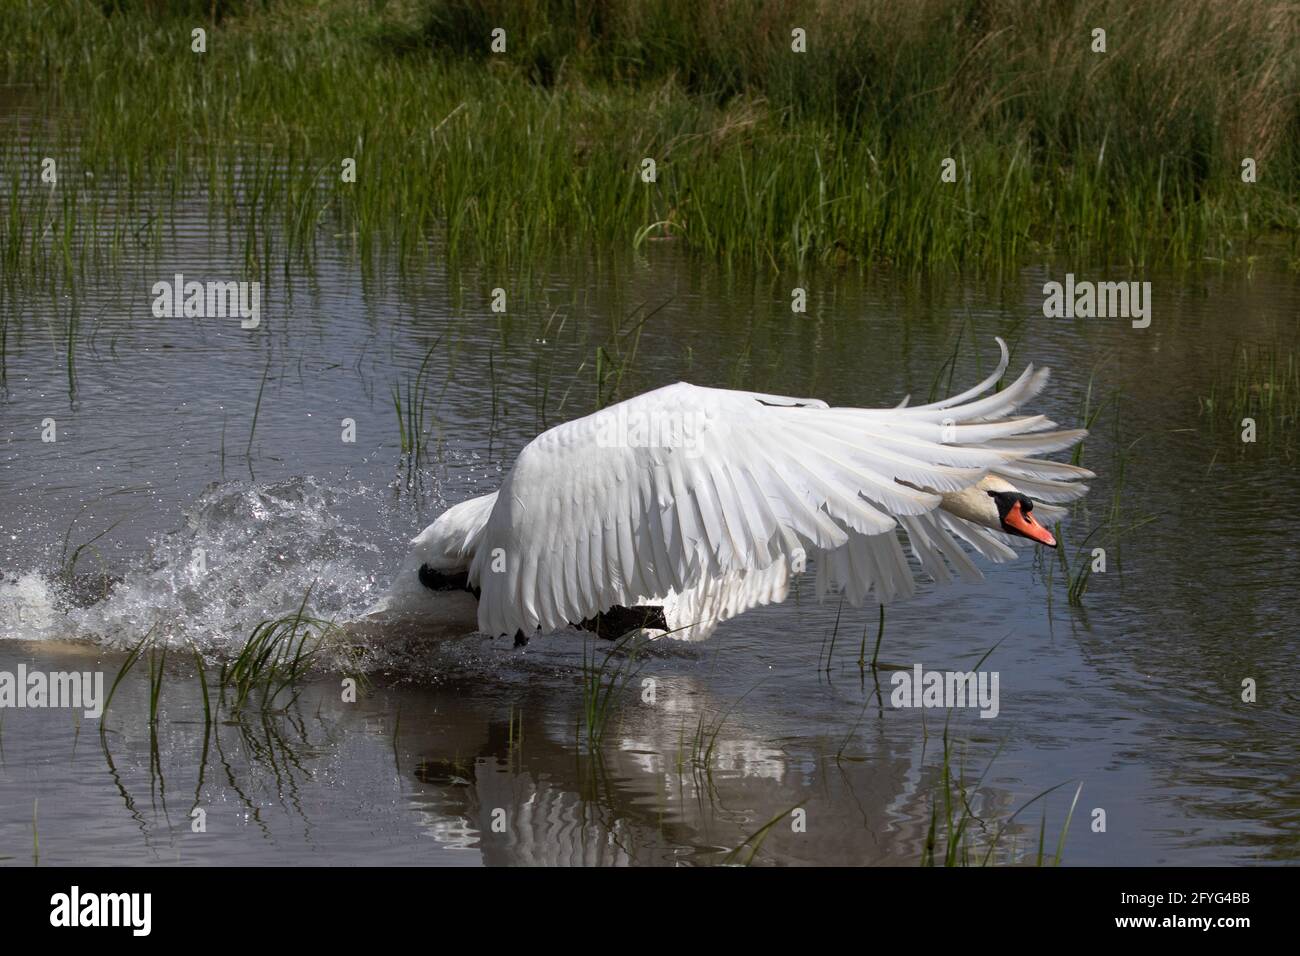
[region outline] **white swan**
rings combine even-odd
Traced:
[[[1087,434],[1083,429],[1060,430],[1043,416],[1012,416],[1047,384],[1048,370],[1029,367],[1012,385],[987,395],[1008,367],[1008,349],[1000,337],[1001,359],[995,372],[971,390],[932,404],[881,409],[829,408],[824,402],[674,383],[544,432],[523,448],[498,491],[450,507],[414,540],[384,607],[418,614],[431,626],[523,638],[573,623],[608,635],[641,626],[687,640],[703,640],[721,622],[753,607],[784,600],[791,576],[815,566],[818,595],[841,588],[850,602],[903,600],[914,591],[914,572],[903,546],[905,540],[918,567],[941,584],[953,579],[981,580],[981,573],[959,541],[993,562],[1008,561],[1016,537],[1056,546],[1046,526],[1065,512],[1055,504],[1085,495],[1091,471],[1034,457],[1070,447]]]

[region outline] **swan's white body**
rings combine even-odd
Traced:
[[[662,605],[672,638],[700,640],[720,623],[752,607],[784,600],[792,575],[815,570],[818,595],[840,588],[853,604],[902,600],[914,592],[914,569],[903,546],[907,544],[918,568],[939,582],[983,577],[961,543],[995,563],[1015,556],[990,494],[1011,491],[1044,503],[1035,514],[1053,521],[1064,511],[1052,505],[1084,495],[1090,471],[1033,457],[1070,447],[1087,433],[1058,429],[1042,416],[1013,417],[1013,412],[1045,387],[1049,371],[1029,368],[1010,386],[988,395],[1007,367],[1007,347],[999,340],[1003,355],[997,370],[977,387],[951,398],[923,406],[880,409],[829,408],[825,402],[674,384],[541,433],[523,449],[498,491],[453,506],[415,538],[388,604],[434,615],[441,624],[496,635],[547,633],[619,606]],[[423,590],[416,573],[423,564],[444,573],[465,572],[480,596]]]

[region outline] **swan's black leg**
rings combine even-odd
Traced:
[[[616,606],[578,624],[579,628],[591,631],[601,638],[607,640],[616,640],[631,631],[644,628],[668,630],[665,614],[662,606],[640,606],[630,607]]]
[[[529,642],[529,637],[521,630],[517,630],[514,638],[514,642],[513,646],[516,648],[527,646]]]

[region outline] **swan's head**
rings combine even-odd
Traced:
[[[382,613],[386,617],[416,618],[427,624],[438,624],[467,633],[473,629],[477,619],[477,588],[470,583],[469,575],[474,549],[496,497],[495,493],[457,504],[445,511],[411,541],[409,549],[396,571],[390,587],[380,602],[367,613],[373,615]]]
[[[1026,538],[1053,548],[1057,546],[1056,539],[1046,527],[1036,520],[1032,513],[1034,502],[1027,496],[1015,490],[990,490],[986,492],[996,508],[998,527],[1007,534]]]
[[[424,589],[434,592],[468,592],[477,597],[479,589],[470,583],[469,574],[475,545],[497,496],[492,494],[463,502],[448,509],[440,515],[414,539],[399,574],[409,578],[413,576]]]
[[[1005,479],[995,475],[989,475],[974,485],[958,492],[945,493],[942,497],[941,508],[959,518],[1010,535],[1027,539],[1053,548],[1057,546],[1056,539],[1034,515],[1035,502]],[[1059,509],[1044,504],[1042,510],[1059,514]]]

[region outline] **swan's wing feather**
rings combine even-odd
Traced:
[[[856,604],[871,594],[883,602],[911,594],[914,575],[896,530],[901,525],[923,570],[944,581],[949,564],[963,579],[980,575],[957,539],[988,556],[1005,561],[1006,544],[936,512],[943,492],[963,490],[992,472],[1062,487],[1056,500],[1072,497],[1086,472],[1031,458],[1076,442],[1082,431],[1058,431],[1041,416],[1009,417],[1044,386],[1048,372],[1031,368],[1000,393],[977,399],[1006,370],[1004,360],[982,387],[941,403],[884,409],[828,408],[823,402],[686,385],[670,385],[549,430],[525,447],[505,480],[477,541],[469,579],[480,587],[479,628],[491,634],[552,630],[609,609],[676,596],[702,604],[711,595],[729,615],[782,591],[787,570],[817,560],[819,589],[841,586]],[[779,562],[783,570],[760,574]]]
[[[749,407],[775,413],[815,409],[811,402],[759,396],[678,385],[642,396],[610,410],[553,428],[530,443],[520,454],[483,529],[470,577],[482,590],[479,615],[482,629],[493,634],[548,629],[590,617],[610,607],[687,591],[706,576],[769,566],[780,552],[770,541],[785,524],[804,539],[830,544],[845,533],[810,503],[817,497],[807,478],[795,474],[785,481],[774,481],[771,473],[791,467],[782,455],[766,461],[746,416]],[[683,426],[674,435],[639,435],[635,430],[643,424],[650,428]],[[737,463],[749,461],[763,477],[738,472]]]
[[[669,629],[662,635],[679,641],[698,642],[710,636],[719,624],[755,607],[785,601],[788,591],[790,573],[785,562],[774,561],[766,568],[729,572],[717,577],[703,577],[692,587],[676,590],[660,598],[646,599],[641,603],[660,605]]]

